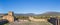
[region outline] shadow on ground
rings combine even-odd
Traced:
[[[57,21],[57,19],[55,18],[51,18],[47,20],[49,21],[47,22],[53,23],[51,24],[56,25]]]
[[[0,25],[4,25],[4,24],[8,23],[8,21],[4,19],[0,20]]]

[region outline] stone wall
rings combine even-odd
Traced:
[[[40,21],[47,22],[47,19],[36,19],[32,17],[30,17],[28,18],[32,21]]]

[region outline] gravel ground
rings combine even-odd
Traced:
[[[11,25],[53,25],[51,23],[47,22],[29,22],[31,21],[27,22],[23,22],[25,21],[21,22],[15,21],[15,22],[8,24]]]

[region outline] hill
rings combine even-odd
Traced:
[[[37,15],[38,16],[60,16],[60,12],[45,12],[45,13]]]

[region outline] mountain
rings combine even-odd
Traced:
[[[37,15],[40,16],[60,16],[60,12],[46,12],[42,14]]]
[[[35,16],[35,14],[33,13],[30,13],[26,14],[15,14],[15,16]]]
[[[36,14],[32,13],[22,14],[16,14],[16,13],[13,15],[18,16],[60,16],[60,12],[46,12],[42,14]],[[0,16],[4,14],[0,13]],[[5,15],[6,15],[6,14],[5,13]]]
[[[4,13],[0,13],[0,16],[4,15],[2,14]]]

